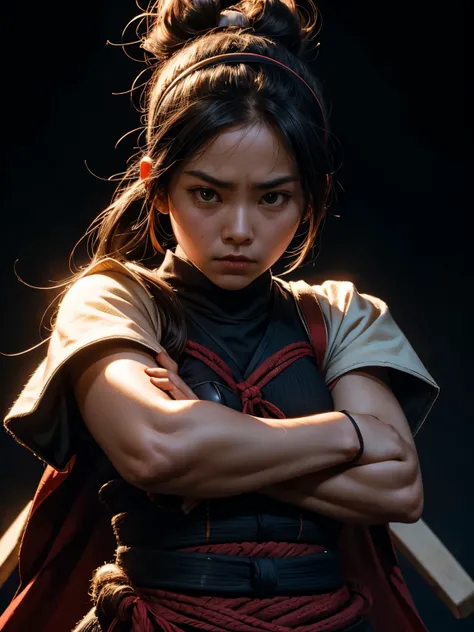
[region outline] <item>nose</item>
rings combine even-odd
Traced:
[[[252,222],[252,215],[251,210],[245,205],[240,205],[232,208],[228,208],[224,218],[224,222],[222,228],[222,241],[227,244],[244,245],[249,245],[253,242],[254,236]]]

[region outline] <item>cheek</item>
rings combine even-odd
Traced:
[[[289,245],[288,244],[294,236],[300,224],[302,218],[302,214],[296,211],[292,213],[285,213],[275,221],[264,227],[262,227],[262,235],[264,239],[271,239],[278,243]]]
[[[189,235],[190,240],[194,241],[202,238],[201,231],[199,229],[199,223],[195,221],[185,213],[170,213],[170,217],[173,233],[176,239],[179,241],[187,240]]]
[[[170,219],[173,231],[176,238],[185,236],[194,232],[199,225],[194,210],[191,206],[184,192],[179,191],[169,197],[169,205]]]
[[[170,209],[170,219],[174,237],[178,243],[185,251],[189,258],[196,258],[199,252],[206,248],[212,237],[212,229],[205,220],[192,209],[182,207],[178,212],[174,207]]]

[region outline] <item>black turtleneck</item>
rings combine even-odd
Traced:
[[[205,331],[223,351],[232,357],[242,372],[246,370],[269,324],[273,301],[274,291],[272,273],[268,270],[246,287],[239,290],[225,290],[212,283],[200,270],[189,261],[180,257],[168,250],[158,272],[161,278],[171,285],[177,294],[185,309],[188,326],[188,338],[195,339],[194,332],[197,328]]]
[[[190,262],[168,251],[158,273],[176,292],[186,312],[188,340],[200,344],[219,356],[228,365],[236,382],[245,381],[266,359],[290,344],[308,340],[305,330],[299,318],[293,296],[273,278],[271,272],[267,271],[245,288],[237,291],[223,290],[214,284]],[[267,384],[262,390],[263,397],[274,404],[288,417],[297,417],[332,409],[332,401],[321,374],[313,358],[303,357],[295,362]],[[180,375],[201,399],[210,399],[241,411],[241,401],[207,365],[185,354],[180,362]]]
[[[119,561],[138,584],[161,588],[187,592],[196,588],[196,582],[189,582],[190,571],[198,578],[206,577],[203,590],[220,595],[222,590],[222,577],[215,579],[207,554],[193,553],[191,558],[185,558],[186,570],[181,572],[183,551],[173,552],[186,547],[234,542],[295,542],[316,543],[336,551],[342,523],[298,509],[256,493],[235,495],[230,498],[214,498],[200,504],[187,516],[181,510],[182,498],[167,494],[153,494],[153,506],[144,492],[134,487],[113,481],[113,485],[101,487],[101,498],[121,520],[114,520],[114,530],[122,549],[128,551]],[[269,270],[241,291],[226,291],[216,286],[191,263],[168,251],[158,273],[176,292],[187,314],[188,339],[197,345],[189,345],[179,362],[179,373],[200,399],[211,401],[238,410],[244,409],[243,396],[250,374],[260,367],[265,374],[265,361],[295,342],[307,342],[307,335],[299,317],[292,293],[274,280]],[[332,409],[332,400],[313,356],[305,355],[288,364],[282,362],[279,373],[274,365],[257,387],[256,407],[265,402],[273,403],[285,417],[297,417]],[[338,555],[328,555],[318,578],[318,590],[323,593],[333,589],[343,582]],[[159,549],[168,549],[164,561],[168,568],[162,577],[142,554],[148,549],[158,568],[163,558]],[[298,579],[292,582],[305,595],[308,582]],[[237,552],[216,557],[238,560]],[[205,353],[195,356],[192,352],[198,344]],[[230,369],[235,385],[222,377],[230,373],[226,369]],[[233,564],[229,561],[229,582],[233,581]],[[169,561],[174,554],[179,562],[177,568]],[[252,413],[261,414],[259,408]]]

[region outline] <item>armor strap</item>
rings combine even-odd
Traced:
[[[327,345],[327,329],[323,314],[317,297],[311,286],[306,283],[290,281],[288,284],[297,304],[299,313],[307,330],[319,367],[323,370],[325,356]]]

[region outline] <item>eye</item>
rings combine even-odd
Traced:
[[[200,187],[198,188],[191,189],[191,193],[192,193],[197,202],[210,203],[221,201],[216,191],[209,188]]]
[[[288,193],[284,192],[273,191],[266,194],[262,197],[262,201],[265,205],[273,207],[281,207],[286,205],[292,196]]]

